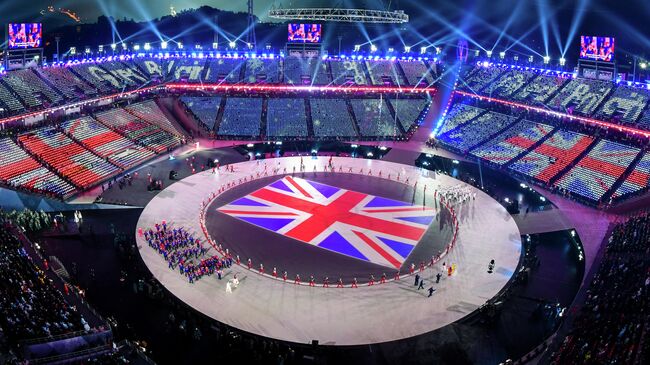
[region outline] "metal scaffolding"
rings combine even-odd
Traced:
[[[374,23],[389,23],[396,24],[407,23],[410,17],[401,10],[393,11],[370,10],[360,9],[315,8],[300,8],[298,9],[273,9],[269,11],[269,17],[277,19],[290,20],[322,21],[327,22],[351,22]]]

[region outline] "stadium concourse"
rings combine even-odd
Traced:
[[[347,361],[376,356],[379,363],[447,361],[445,353],[462,354],[462,362],[493,363],[511,358],[572,363],[587,356],[633,363],[647,355],[647,317],[602,284],[602,279],[630,287],[629,296],[642,301],[648,289],[643,270],[645,246],[626,242],[647,232],[647,215],[634,213],[647,205],[650,170],[647,139],[650,135],[650,91],[642,85],[587,79],[568,73],[484,62],[453,64],[426,58],[332,57],[248,56],[225,53],[217,57],[125,55],[4,72],[0,77],[1,114],[0,169],[3,226],[2,271],[13,280],[3,283],[2,328],[18,360],[99,357],[112,352],[113,339],[144,339],[131,347],[146,348],[161,364],[195,361],[225,353],[252,361],[285,359],[292,364],[310,358]],[[602,312],[610,299],[618,301],[611,312]],[[478,342],[492,349],[489,354],[475,349]],[[603,324],[594,332],[590,320]]]

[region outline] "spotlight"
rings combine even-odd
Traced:
[[[441,48],[439,47],[435,47],[436,54],[440,54],[441,52]]]
[[[425,54],[427,51],[427,47],[421,47],[420,50],[420,54]]]
[[[229,46],[232,50],[233,49],[236,47],[236,42],[232,41],[229,42]]]
[[[103,53],[104,49],[103,50],[103,45],[99,45],[98,47],[98,51],[99,53]]]
[[[168,42],[166,41],[162,41],[161,44],[161,48],[163,49],[167,49],[168,45]]]
[[[213,44],[212,42],[212,47],[214,50],[218,49],[218,44],[219,43],[215,42]]]
[[[560,61],[560,66],[565,66],[566,62],[566,59],[562,57],[561,59],[560,57],[559,63]]]
[[[198,50],[202,49],[201,45],[199,44],[195,44],[195,49],[200,49]]]
[[[475,57],[479,57],[480,55],[480,51],[479,50],[475,50],[474,55],[475,53]]]
[[[248,49],[252,49],[253,47],[253,45],[251,43],[247,43],[247,47]]]
[[[269,43],[267,43],[265,47],[267,51],[268,50],[271,50],[271,44]]]
[[[394,52],[394,48],[390,47],[389,49],[388,47],[388,53],[390,53]]]
[[[140,50],[140,46],[139,44],[135,44],[133,47],[133,48],[135,51],[139,51]]]
[[[547,55],[543,57],[543,60],[544,64],[548,64],[550,61],[550,56]]]
[[[110,48],[114,51],[116,50],[117,46],[115,43],[112,43],[110,46]]]
[[[528,62],[531,63],[534,61],[534,56],[530,55],[528,58]]]
[[[493,52],[492,50],[488,50],[487,52],[486,50],[486,54],[488,58],[491,58],[493,53]]]
[[[178,42],[177,46],[179,50],[180,49],[183,49],[183,44],[182,42]]]
[[[85,49],[85,53],[88,54],[92,53],[91,52],[91,51],[90,47],[86,47]]]
[[[505,58],[506,54],[507,53],[503,51],[499,53],[500,60],[501,59],[503,60]]]
[[[354,52],[359,52],[361,48],[361,45],[357,44],[355,45],[354,46]]]
[[[514,61],[519,61],[519,56],[518,55],[514,55],[513,57]]]
[[[126,50],[124,51],[128,50],[128,46],[126,42],[123,42],[122,45],[123,50]]]
[[[641,69],[645,69],[644,70],[648,67],[648,64],[645,62],[641,62],[640,65]]]
[[[371,44],[370,49],[371,53],[373,53],[377,51],[377,47],[373,44]]]
[[[145,51],[149,51],[151,48],[151,46],[149,42],[148,42],[144,44],[144,49]]]
[[[405,53],[410,53],[411,51],[411,47],[409,46],[405,46],[404,49]]]

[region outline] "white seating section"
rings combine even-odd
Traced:
[[[255,83],[259,82],[270,83],[279,83],[279,73],[280,68],[279,63],[279,59],[265,59],[255,58],[246,60],[244,80],[245,83]]]
[[[164,113],[152,99],[147,101],[130,105],[124,108],[126,111],[141,119],[146,121],[172,134],[176,135],[180,134],[172,122]]]
[[[311,108],[312,120],[315,137],[352,137],[356,136],[352,118],[348,110],[345,99],[327,99],[313,98],[309,100]]]
[[[562,87],[567,80],[556,76],[540,74],[530,82],[522,89],[515,93],[512,97],[517,101],[531,105],[543,105],[558,89]]]
[[[391,137],[401,135],[393,117],[387,107],[383,99],[352,99],[351,103],[353,110],[359,129],[361,135],[365,137]]]
[[[465,152],[484,141],[497,132],[514,122],[517,118],[510,116],[490,111],[455,129],[443,135],[439,135],[438,140],[461,151]]]
[[[288,98],[268,98],[267,121],[267,137],[305,137],[308,135],[307,124],[305,113],[305,104],[304,99]]]
[[[247,98],[227,97],[226,104],[221,122],[219,128],[218,135],[223,136],[241,136],[256,137],[260,135],[260,130],[262,107],[262,98]]]
[[[221,101],[221,97],[194,97],[182,96],[180,100],[207,130],[213,130],[219,110]]]
[[[441,128],[438,132],[438,135],[444,134],[460,125],[469,121],[475,118],[486,110],[461,103],[456,103],[448,110],[444,119],[444,123]]]
[[[462,89],[478,93],[480,91],[486,86],[491,83],[498,78],[505,69],[494,67],[489,67],[477,66],[473,73],[472,71],[467,77],[462,80],[459,80],[458,86]]]
[[[389,101],[393,107],[400,123],[405,131],[407,131],[419,122],[421,117],[425,115],[424,111],[429,109],[428,108],[430,101],[426,99],[390,99]]]
[[[333,79],[333,85],[339,85],[351,84],[360,85],[366,85],[368,84],[362,63],[351,59],[347,59],[345,60],[331,60],[329,63],[331,68]]]
[[[373,85],[385,85],[386,81],[394,85],[405,85],[406,81],[399,73],[399,71],[396,66],[396,62],[387,60],[366,60],[365,63],[368,70]]]
[[[650,99],[650,90],[646,89],[627,86],[622,85],[618,87],[603,105],[597,113],[596,116],[603,119],[608,120],[614,119],[624,124],[635,124],[644,110]]]
[[[549,102],[548,105],[556,110],[566,111],[570,113],[576,112],[585,115],[592,115],[596,109],[609,93],[614,86],[613,82],[595,80],[579,79],[573,79]]]
[[[531,70],[526,71],[509,69],[502,74],[496,81],[490,84],[483,89],[482,94],[489,96],[504,98],[507,98],[511,96],[523,86],[537,75]]]
[[[407,81],[409,85],[413,86],[417,86],[423,84],[427,86],[433,83],[433,78],[427,64],[420,60],[409,60],[411,61],[399,60],[399,64],[403,71]]]

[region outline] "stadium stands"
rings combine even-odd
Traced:
[[[423,83],[428,86],[433,83],[434,78],[433,78],[428,66],[424,61],[406,61],[400,60],[398,62],[403,71],[407,81],[409,85],[413,86],[417,86]]]
[[[114,175],[120,171],[118,167],[100,158],[84,148],[62,133],[51,127],[46,127],[19,136],[18,139],[21,144],[34,155],[53,168],[60,175],[69,180],[76,186],[82,189],[86,189],[103,180]]]
[[[504,69],[497,67],[490,67],[476,66],[476,69],[467,76],[463,80],[459,80],[459,88],[464,90],[473,92],[477,93],[489,84],[496,80],[500,76]]]
[[[572,325],[572,329],[563,342],[559,350],[553,354],[550,363],[554,365],[567,364],[628,364],[643,363],[644,353],[647,353],[647,344],[644,340],[650,323],[648,316],[650,278],[648,270],[650,263],[648,247],[650,228],[650,218],[647,213],[643,213],[617,224],[607,242],[601,263],[589,286],[584,304],[578,307],[579,311]]]
[[[556,182],[557,186],[565,189],[573,193],[593,201],[598,202],[613,186],[622,175],[638,154],[641,151],[637,148],[627,146],[606,140],[600,140],[592,150],[579,161],[575,166]]]
[[[312,85],[328,85],[331,81],[327,69],[327,63],[318,58],[286,57],[283,62],[284,68],[284,83],[295,85]]]
[[[31,69],[17,70],[6,74],[2,79],[25,103],[31,109],[38,109],[52,105],[61,104],[64,100],[63,96],[49,86]]]
[[[245,65],[245,60],[240,59],[222,58],[216,58],[207,60],[206,75],[204,79],[205,82],[210,82],[214,83],[219,82],[236,83],[241,81],[240,78],[241,68]]]
[[[89,117],[84,117],[78,119],[66,121],[61,126],[65,133],[73,138],[80,143],[86,148],[92,151],[100,157],[105,158],[116,165],[124,169],[130,168],[143,162],[155,155],[150,151],[134,144],[133,142],[100,124]]]
[[[537,75],[534,71],[528,70],[517,70],[509,69],[504,72],[495,82],[491,83],[484,88],[482,92],[485,95],[503,98],[509,98],[522,87],[526,84]]]
[[[589,116],[593,114],[596,109],[607,96],[614,87],[613,82],[595,80],[581,79],[573,79],[564,87],[560,91],[548,104],[557,111],[565,111],[570,114],[577,113]]]
[[[286,98],[271,98],[268,100],[267,121],[267,137],[305,137],[308,135],[307,122],[305,112],[305,104],[304,99]]]
[[[136,58],[132,61],[135,65],[143,75],[150,78],[156,78],[163,79],[163,69],[157,59],[150,59]]]
[[[48,82],[58,91],[65,96],[67,100],[74,101],[86,97],[93,97],[98,95],[97,90],[77,76],[72,73],[68,67],[50,67],[48,68],[37,68],[35,69],[39,76]]]
[[[172,59],[167,62],[166,69],[167,81],[175,81],[186,80],[190,82],[199,82],[203,80],[203,76],[205,69],[206,59],[181,58],[183,59]]]
[[[176,128],[173,123],[164,113],[153,99],[139,103],[130,105],[124,108],[128,112],[145,121],[160,128],[165,131],[174,135],[179,135],[181,134]]]
[[[188,97],[184,96],[179,99],[186,106],[199,122],[208,130],[213,130],[215,125],[221,101],[221,97]]]
[[[363,137],[371,137],[375,138],[380,137],[390,138],[399,136],[401,134],[396,121],[391,114],[383,99],[351,99],[351,103],[356,120],[359,127],[360,133]]]
[[[506,131],[487,143],[471,151],[471,154],[498,165],[504,165],[511,161],[520,154],[526,151],[537,142],[553,131],[553,127],[544,124],[532,122],[525,120],[518,123]]]
[[[10,138],[2,138],[0,141],[0,181],[7,185],[35,192],[40,192],[48,194],[53,194],[60,198],[68,196],[75,191],[74,187],[57,176],[31,157],[15,143]]]
[[[67,303],[63,296],[40,269],[33,262],[17,239],[3,227],[0,231],[0,276],[4,280],[0,280],[0,324],[5,334],[14,341],[29,340],[73,333],[79,331],[91,331],[85,320],[75,308]]]
[[[132,62],[125,63],[117,61],[112,62],[105,62],[100,64],[100,66],[111,74],[115,80],[109,79],[111,83],[119,89],[127,88],[128,89],[138,87],[146,83],[149,79],[139,72]]]
[[[542,105],[566,83],[568,79],[558,77],[552,75],[540,74],[512,96],[517,101],[531,105]]]
[[[349,60],[330,60],[329,62],[332,74],[334,85],[343,85],[348,84],[363,85],[367,85],[368,83],[362,63],[353,60]]]
[[[539,146],[522,157],[508,168],[536,179],[545,183],[549,183],[551,179],[568,166],[581,154],[590,146],[594,139],[593,137],[565,130],[559,130],[555,132]]]
[[[612,199],[617,199],[634,194],[645,191],[650,187],[650,153],[645,152],[638,162],[634,167],[633,171],[629,174],[617,189],[612,195]]]
[[[180,141],[177,137],[163,130],[158,127],[138,118],[134,115],[121,108],[116,108],[96,115],[96,119],[115,131],[136,142],[142,146],[148,148],[157,153],[161,153],[178,145]]]
[[[396,62],[384,60],[366,60],[365,63],[368,70],[373,85],[383,85],[387,84],[398,85],[406,85],[406,81],[396,66]]]
[[[438,135],[444,134],[454,129],[460,125],[469,121],[475,118],[481,114],[485,112],[485,110],[465,104],[459,102],[454,104],[449,110],[445,118],[444,123],[441,128],[438,132]]]
[[[644,110],[650,99],[650,91],[646,89],[622,85],[617,87],[611,96],[607,100],[596,114],[596,117],[605,120],[617,121],[622,124],[635,124]]]
[[[25,108],[15,95],[10,91],[4,85],[0,84],[0,100],[4,106],[5,111],[6,110],[10,112],[7,114],[16,114],[20,113],[25,112]]]
[[[426,99],[403,99],[389,99],[389,101],[393,107],[400,123],[405,131],[409,130],[419,122],[421,117],[424,116],[430,101]]]
[[[328,99],[315,98],[310,99],[312,119],[315,137],[356,137],[354,122],[347,108],[346,100],[342,99]]]
[[[219,126],[218,136],[248,137],[258,137],[260,133],[260,129],[262,109],[262,98],[244,98],[230,97],[226,99],[226,104],[223,116]]]
[[[98,64],[90,62],[75,64],[70,67],[70,71],[93,86],[101,94],[107,94],[114,93],[116,90],[121,89],[122,83],[102,68]]]
[[[517,118],[494,112],[488,112],[457,128],[445,134],[439,135],[438,140],[443,143],[464,153],[480,143],[486,140],[499,131],[515,121]]]
[[[271,59],[266,59],[255,58],[246,60],[244,82],[249,83],[255,83],[259,82],[270,83],[279,83],[279,69],[280,71],[279,61],[277,58]]]

